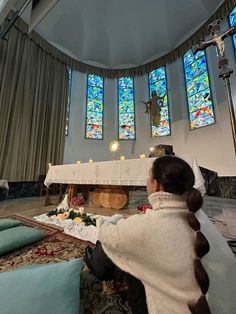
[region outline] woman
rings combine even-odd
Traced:
[[[199,191],[193,188],[194,182],[194,175],[190,166],[180,158],[172,156],[165,156],[155,160],[149,174],[147,189],[149,196],[149,201],[152,206],[153,210],[147,211],[145,215],[134,215],[126,219],[120,219],[117,224],[107,223],[101,227],[98,238],[106,255],[118,267],[141,281],[145,289],[148,313],[153,314],[183,314],[191,313],[208,314],[210,310],[205,296],[209,286],[208,276],[201,263],[201,259],[209,250],[209,244],[205,237],[200,231],[200,225],[194,213],[202,206],[202,197]]]

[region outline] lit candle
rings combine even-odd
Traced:
[[[93,160],[91,159],[89,159],[89,163],[92,164],[93,162]]]
[[[77,159],[76,164],[81,164],[81,162],[82,161],[78,160]]]
[[[84,207],[79,207],[79,212],[81,215],[85,214],[85,211]]]
[[[145,159],[145,154],[141,154],[140,157],[140,159]]]
[[[125,156],[120,156],[120,160],[125,160]]]

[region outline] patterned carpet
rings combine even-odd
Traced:
[[[47,234],[47,237],[40,241],[32,245],[22,249],[16,250],[0,258],[0,272],[9,271],[27,264],[41,264],[58,262],[80,257],[84,255],[85,248],[88,244],[92,246],[91,242],[86,242],[62,233],[61,228],[41,223],[29,218],[17,215],[11,216],[11,217],[22,221],[23,224],[32,227],[34,227],[43,231]],[[131,313],[127,300],[127,292],[124,280],[117,281],[103,282],[99,281],[90,273],[85,264],[81,274],[81,292],[80,313],[85,314],[101,314],[99,313],[110,314]]]

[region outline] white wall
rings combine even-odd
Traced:
[[[168,81],[171,124],[171,136],[161,137],[154,139],[151,138],[150,124],[149,116],[144,113],[145,109],[143,105],[137,101],[148,99],[148,85],[147,76],[135,77],[136,124],[136,141],[120,141],[120,150],[117,154],[116,158],[123,154],[128,158],[138,158],[140,154],[144,153],[148,154],[149,147],[158,144],[170,144],[174,146],[174,150],[176,154],[190,154],[196,156],[199,165],[218,172],[222,176],[236,176],[236,159],[234,149],[228,109],[225,90],[223,80],[218,78],[218,71],[216,51],[216,47],[211,47],[207,49],[208,64],[215,111],[216,123],[213,125],[190,131],[189,126],[182,59],[180,58],[173,63],[167,66],[167,77]],[[72,86],[70,120],[69,135],[66,139],[64,158],[64,163],[75,163],[76,159],[85,162],[90,158],[96,161],[112,160],[112,156],[108,148],[110,141],[118,139],[117,100],[117,80],[105,79],[104,84],[104,138],[102,141],[98,140],[85,140],[86,93],[87,75],[74,71],[73,73]],[[235,76],[236,70],[235,55],[230,37],[226,41],[226,55],[229,59],[229,65],[233,68],[234,72],[231,81],[234,104],[236,104],[236,80]]]

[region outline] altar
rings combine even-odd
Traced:
[[[73,164],[50,166],[44,183],[48,188],[51,183],[69,184],[92,185],[107,186],[116,188],[116,192],[118,192],[118,197],[125,199],[125,191],[123,187],[136,186],[146,186],[148,175],[153,162],[157,158],[147,158],[143,159],[136,159],[120,160],[96,162]],[[193,169],[195,176],[195,188],[199,189],[202,194],[206,192],[204,184],[204,180],[195,157],[188,155],[180,155],[177,156],[185,160]],[[109,198],[109,192],[107,192],[107,197],[104,195],[103,199]],[[109,205],[108,200],[105,204]],[[113,200],[115,196],[113,192]],[[117,190],[119,186],[119,191]]]

